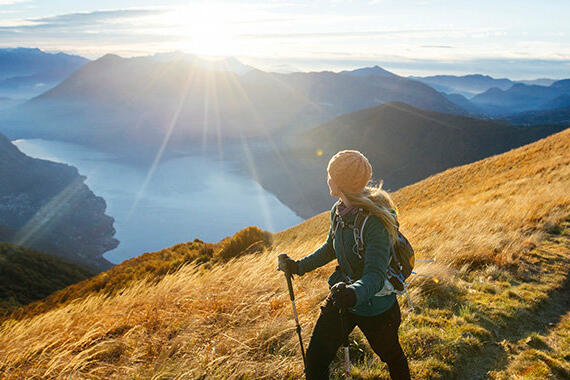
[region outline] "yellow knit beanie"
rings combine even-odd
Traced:
[[[368,160],[361,152],[354,150],[342,150],[335,154],[330,160],[328,164],[327,171],[330,176],[342,191],[352,193],[361,193],[372,176],[372,167]]]

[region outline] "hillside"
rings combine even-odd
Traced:
[[[560,108],[536,111],[528,111],[512,115],[504,118],[506,120],[514,124],[521,125],[556,124],[566,126],[570,126],[570,105],[564,108]]]
[[[482,110],[469,101],[466,97],[460,94],[456,93],[449,93],[447,94],[442,92],[447,99],[466,110],[468,112],[468,116],[473,116],[475,117],[486,114]]]
[[[208,243],[196,238],[192,241],[177,244],[171,247],[155,252],[147,252],[131,259],[126,260],[107,271],[93,276],[86,276],[84,281],[77,280],[75,284],[54,293],[46,293],[44,299],[16,308],[12,305],[10,318],[22,319],[32,315],[42,313],[92,295],[114,295],[126,288],[137,281],[144,280],[155,283],[161,280],[169,273],[175,272],[182,266],[189,263],[204,265],[202,269],[208,269],[213,265],[225,262],[236,256],[259,252],[269,245],[271,240],[271,234],[256,227],[250,226],[216,243]],[[7,292],[15,285],[9,280],[4,288],[0,285],[0,292]]]
[[[550,101],[543,105],[543,109],[546,110],[553,110],[563,108],[570,108],[570,93],[566,94],[564,94],[559,96],[551,101]]]
[[[58,256],[66,260],[86,266],[95,272],[108,269],[113,265],[103,257],[104,253],[116,247],[119,242],[113,236],[115,232],[113,218],[105,214],[106,204],[103,198],[96,196],[84,183],[85,177],[80,175],[76,168],[68,165],[32,158],[24,154],[4,136],[0,134],[0,178],[9,179],[0,181],[0,241],[9,242]]]
[[[152,57],[123,58],[109,54],[87,64],[67,78],[56,87],[0,116],[1,131],[13,139],[39,137],[77,142],[107,150],[111,149],[124,153],[146,149],[153,157],[165,136],[169,136],[170,148],[188,147],[204,140],[210,143],[247,137],[268,138],[280,133],[306,129],[344,113],[396,100],[403,101],[419,107],[452,113],[465,112],[427,85],[399,77],[377,77],[371,78],[328,72],[281,74],[252,70],[240,75],[227,70],[212,70],[197,62],[170,56],[159,59]]]
[[[445,114],[416,108],[400,102],[392,102],[338,117],[326,123],[293,137],[277,149],[255,157],[255,173],[251,174],[267,189],[277,196],[281,201],[301,216],[307,218],[330,208],[332,198],[328,195],[325,170],[328,160],[338,151],[344,149],[356,149],[364,153],[372,163],[375,174],[383,178],[386,188],[394,190],[451,167],[464,164],[523,145],[564,129],[564,125],[524,127],[514,126],[502,121],[483,120],[456,115]],[[243,163],[246,168],[249,161]]]
[[[401,299],[403,314],[401,337],[414,379],[447,378],[483,378],[502,379],[525,375],[529,378],[568,377],[568,330],[570,251],[570,197],[567,190],[570,176],[570,129],[534,143],[469,165],[450,169],[393,193],[400,208],[402,228],[421,258],[437,257],[438,263],[419,265],[419,272],[437,276],[435,281],[420,277],[412,281],[412,294],[417,312],[408,314],[405,299]],[[7,379],[28,377],[151,378],[301,378],[302,364],[283,273],[275,270],[277,254],[286,252],[298,259],[322,245],[328,230],[328,213],[323,213],[292,228],[274,234],[272,245],[257,253],[209,267],[190,264],[158,281],[135,282],[113,296],[93,295],[38,316],[19,321],[6,321],[0,328],[0,370]],[[325,280],[334,267],[334,262],[293,281],[304,339],[307,343],[321,304],[328,292]],[[354,379],[388,378],[384,365],[372,354],[359,330],[350,335]],[[340,360],[334,362],[334,378],[340,378]]]
[[[11,312],[14,308],[43,298],[56,291],[83,280],[94,274],[86,269],[53,256],[22,247],[0,242],[0,318]]]

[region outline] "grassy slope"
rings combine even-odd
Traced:
[[[421,265],[418,270],[438,276],[438,283],[421,277],[413,281],[413,296],[418,312],[414,314],[405,313],[400,335],[415,378],[476,378],[488,373],[498,379],[516,375],[531,376],[536,373],[568,376],[568,336],[567,323],[569,255],[568,236],[570,157],[570,129],[527,146],[462,167],[454,168],[396,192],[404,231],[416,248],[420,257],[437,257],[439,263]],[[259,254],[246,256],[204,271],[191,264],[155,283],[136,282],[112,296],[93,295],[29,319],[5,322],[0,329],[0,370],[7,378],[72,376],[95,378],[125,377],[140,378],[300,378],[302,367],[283,274],[275,271],[276,255],[285,251],[297,259],[311,252],[323,243],[328,227],[328,215],[324,213],[275,235],[272,247]],[[322,300],[327,295],[326,278],[335,265],[331,263],[294,281],[304,339],[307,343]],[[350,335],[355,378],[387,378],[387,371],[372,353],[359,330]],[[536,348],[526,347],[528,341],[546,342]],[[340,373],[337,360],[333,365],[335,378]]]
[[[203,269],[207,269],[217,263],[226,261],[237,255],[259,252],[270,243],[271,234],[256,227],[252,226],[243,229],[231,237],[227,237],[216,243],[209,243],[196,239],[190,242],[180,243],[156,252],[148,252],[123,262],[107,271],[91,277],[86,276],[66,284],[76,283],[67,287],[61,286],[33,299],[45,298],[18,308],[13,308],[9,318],[21,319],[49,311],[88,296],[98,294],[107,296],[116,294],[133,283],[144,279],[149,282],[155,283],[159,281],[168,273],[176,272],[181,266],[190,263],[204,264]],[[15,286],[8,277],[5,285],[0,279],[0,296],[3,288],[10,289]],[[35,284],[39,288],[48,288],[48,286]],[[0,315],[0,322],[8,317]],[[35,278],[38,283],[42,278]],[[0,258],[2,253],[0,244]]]
[[[43,298],[56,291],[83,280],[93,275],[90,271],[75,264],[70,263],[57,257],[26,248],[7,243],[0,242],[0,317],[7,314],[15,307]]]

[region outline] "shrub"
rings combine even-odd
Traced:
[[[222,261],[227,261],[232,258],[251,253],[259,252],[271,245],[272,236],[270,232],[261,229],[255,226],[250,226],[239,231],[230,238],[227,238],[222,241],[223,245],[222,249],[217,253],[217,258]]]

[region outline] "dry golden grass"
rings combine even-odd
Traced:
[[[208,269],[191,264],[155,283],[139,282],[110,297],[98,295],[86,297],[61,308],[20,321],[7,321],[0,328],[0,378],[32,378],[174,378],[301,378],[302,368],[284,276],[275,269],[277,254],[286,252],[296,259],[309,254],[324,241],[328,227],[328,213],[323,213],[287,230],[274,234],[273,245],[259,254],[244,256]],[[466,305],[446,304],[444,300],[472,292],[496,297],[508,291],[507,270],[541,241],[545,230],[552,229],[570,214],[570,129],[535,143],[470,165],[452,169],[396,192],[395,197],[400,208],[402,228],[422,258],[437,257],[438,263],[420,266],[419,270],[437,274],[441,286],[418,278],[413,294],[420,306],[420,314],[409,315],[403,326],[402,342],[409,355],[413,375],[418,378],[431,378],[453,373],[450,365],[463,350],[480,347],[490,334],[475,317],[476,303]],[[321,303],[328,291],[325,279],[332,270],[332,263],[294,280],[298,309],[306,346]],[[353,347],[363,347],[364,355],[355,356],[356,372],[360,378],[384,378],[387,374],[363,343],[361,334],[356,332]],[[497,280],[492,286],[475,285],[473,272]],[[515,293],[512,304],[517,310],[530,302]],[[447,333],[460,348],[453,352],[445,351]],[[428,309],[433,299],[439,300],[436,308]]]
[[[409,233],[411,241],[421,255],[430,257],[434,256],[448,263],[459,264],[466,263],[473,264],[493,262],[501,266],[514,262],[519,254],[532,247],[539,241],[544,229],[556,224],[567,216],[570,203],[570,131],[566,130],[551,137],[530,145],[468,165],[448,170],[396,192],[395,196],[403,218],[403,229]]]
[[[179,243],[173,246],[154,252],[148,252],[125,261],[109,270],[55,292],[40,300],[20,307],[9,305],[0,311],[0,324],[6,319],[24,319],[63,306],[77,300],[94,294],[113,295],[137,281],[144,280],[153,283],[160,281],[166,274],[175,272],[188,263],[202,264],[206,269],[218,263],[225,262],[234,257],[261,252],[265,248],[271,244],[272,234],[255,226],[249,226],[223,239],[217,243],[206,243],[197,238],[191,242]]]

